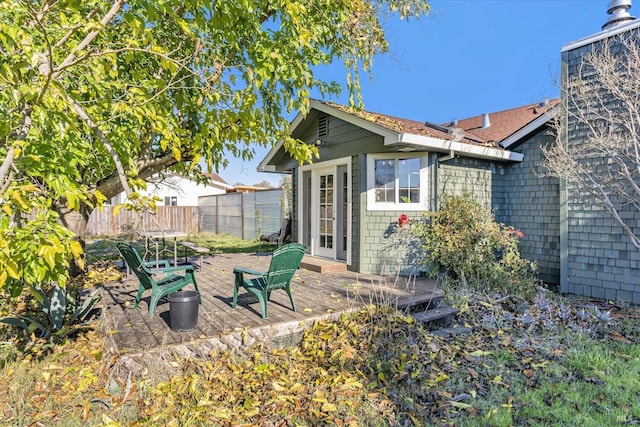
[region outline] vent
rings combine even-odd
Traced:
[[[328,119],[327,115],[320,115],[318,119],[318,138],[321,139],[327,137],[328,133]]]
[[[631,16],[628,10],[631,8],[632,0],[613,0],[609,2],[608,7],[607,13],[611,15],[606,23],[602,26],[602,30],[604,30],[617,26],[631,20],[637,19],[635,17]]]
[[[489,128],[491,124],[490,121],[489,115],[488,113],[484,113],[482,117],[482,129],[484,129]]]

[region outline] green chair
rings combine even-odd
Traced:
[[[153,315],[160,299],[172,293],[180,290],[189,284],[193,284],[197,292],[199,292],[194,273],[194,267],[190,265],[175,267],[169,267],[169,263],[165,261],[150,262],[144,263],[136,249],[129,244],[121,242],[117,244],[117,248],[129,267],[135,274],[140,281],[134,308],[138,308],[137,307],[144,291],[150,289],[152,292],[149,307],[149,315]],[[165,276],[157,280],[154,276],[158,274],[165,274]],[[176,271],[185,271],[184,275],[175,274]],[[153,265],[159,268],[150,268]]]
[[[287,293],[294,311],[296,311],[295,305],[290,288],[290,283],[296,270],[297,270],[306,251],[306,246],[296,243],[291,243],[282,246],[274,250],[268,272],[260,272],[243,268],[234,268],[235,279],[234,292],[232,307],[236,308],[239,287],[243,287],[250,293],[256,296],[260,302],[262,313],[262,318],[267,319],[267,302],[270,298],[271,291],[278,289],[284,289]],[[252,278],[245,278],[245,275],[256,276]]]

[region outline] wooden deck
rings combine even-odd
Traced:
[[[237,308],[231,308],[234,278],[233,267],[240,266],[266,272],[271,255],[241,254],[205,256],[203,266],[195,272],[202,297],[199,313],[197,328],[189,331],[175,332],[170,329],[169,302],[161,301],[154,316],[148,316],[149,290],[145,293],[138,309],[133,308],[138,282],[134,275],[123,281],[104,285],[102,289],[103,322],[110,350],[120,355],[142,353],[161,348],[181,348],[177,351],[198,352],[248,345],[257,340],[281,339],[288,335],[297,333],[317,320],[331,318],[371,303],[382,303],[400,306],[407,304],[411,300],[424,300],[426,296],[441,296],[433,281],[423,278],[387,277],[364,275],[346,271],[321,273],[302,268],[295,275],[291,285],[298,312],[292,311],[288,297],[284,291],[274,291],[268,304],[268,319],[262,319],[257,299],[241,290]],[[313,259],[305,256],[306,265],[312,265]]]

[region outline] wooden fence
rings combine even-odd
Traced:
[[[104,206],[102,210],[96,209],[90,217],[87,227],[87,236],[96,236],[130,234],[140,230],[173,230],[188,233],[197,233],[199,230],[199,220],[198,216],[199,208],[196,206],[158,206],[155,213],[150,213],[140,214],[121,208],[117,216],[113,214],[113,206]]]

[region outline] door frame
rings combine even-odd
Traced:
[[[301,166],[297,177],[297,215],[304,211],[303,200],[303,172],[311,171],[311,203],[310,212],[312,228],[311,233],[311,242],[309,242],[311,256],[315,256],[315,243],[319,238],[318,232],[319,228],[316,226],[319,222],[319,198],[318,177],[321,172],[326,172],[331,169],[334,175],[334,183],[336,182],[338,166],[347,166],[347,174],[347,240],[346,263],[350,266],[352,253],[351,247],[352,243],[352,185],[351,156],[338,159]],[[298,231],[297,241],[303,241],[303,222],[298,219]],[[337,253],[336,249],[337,239],[335,239],[335,231],[340,225],[334,223],[334,249],[333,254],[329,259],[337,259]],[[335,203],[338,197],[338,189],[334,188],[334,209],[338,209]]]

